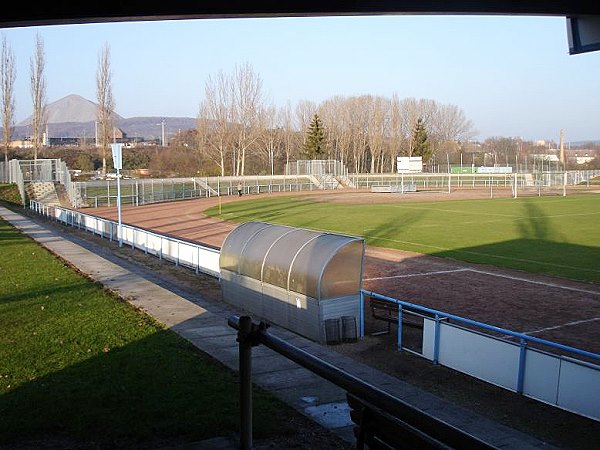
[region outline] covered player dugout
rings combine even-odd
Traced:
[[[221,286],[225,301],[252,313],[271,323],[281,326],[320,343],[327,342],[325,323],[335,319],[356,325],[360,314],[360,295],[365,244],[364,239],[360,238],[258,222],[247,222],[234,229],[223,242],[220,257]],[[356,329],[348,331],[356,337]]]

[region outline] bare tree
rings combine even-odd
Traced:
[[[306,136],[304,132],[308,127],[312,118],[317,111],[317,106],[314,102],[305,100],[299,102],[296,106],[295,112],[296,114],[296,129],[302,131],[303,137],[302,146],[305,144]]]
[[[263,106],[262,81],[248,62],[235,68],[232,80],[233,104],[233,120],[236,126],[237,133],[236,146],[237,153],[236,170],[236,176],[244,176],[246,154],[252,145],[256,142],[260,135],[260,129],[259,124]]]
[[[261,159],[265,160],[266,158],[269,166],[269,174],[274,175],[275,158],[283,146],[285,135],[283,131],[283,125],[284,115],[275,105],[271,105],[264,108],[261,117],[261,127],[263,131],[261,134],[262,150],[260,153]]]
[[[30,61],[30,77],[31,93],[33,105],[32,128],[32,140],[34,151],[34,159],[37,159],[37,154],[42,142],[41,143],[46,124],[46,91],[45,68],[45,59],[44,44],[42,39],[38,32],[35,39],[35,50],[33,58]]]
[[[282,143],[286,158],[285,163],[285,167],[287,168],[291,158],[298,156],[300,146],[298,142],[303,133],[299,133],[296,128],[295,130],[291,104],[288,102],[281,112],[281,121],[283,129],[283,141]]]
[[[10,45],[7,40],[6,36],[3,36],[2,43],[0,69],[0,79],[2,92],[1,101],[1,107],[3,134],[4,157],[6,164],[8,161],[8,152],[12,135],[14,119],[15,104],[14,93],[14,85],[16,77],[16,66],[14,53]]]
[[[366,99],[368,103],[367,105],[369,113],[368,131],[369,137],[369,148],[371,155],[370,173],[383,172],[384,162],[384,152],[387,139],[389,135],[389,102],[386,98],[368,96]]]
[[[97,120],[100,128],[98,137],[100,142],[95,143],[100,146],[102,159],[102,175],[105,176],[107,167],[106,160],[106,156],[113,128],[113,119],[115,104],[112,92],[112,77],[110,61],[110,47],[106,42],[99,55],[96,79],[96,90],[98,107],[97,114]]]
[[[210,159],[216,163],[219,168],[221,176],[225,176],[226,153],[232,145],[232,96],[231,83],[228,77],[220,70],[215,77],[209,76],[205,84],[205,96],[200,106],[198,125],[198,135],[201,145],[201,149]],[[233,155],[232,157],[232,167],[235,165]],[[235,171],[233,167],[231,175],[235,175]]]

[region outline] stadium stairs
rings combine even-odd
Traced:
[[[25,188],[28,198],[46,205],[53,206],[57,206],[72,207],[72,206],[65,188],[62,184],[50,182],[32,182],[27,184]]]

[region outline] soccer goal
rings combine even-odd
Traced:
[[[567,188],[569,185],[569,172],[539,172],[537,173],[515,173],[512,182],[512,190],[514,198],[532,196],[551,196],[555,195],[562,196],[567,196]]]

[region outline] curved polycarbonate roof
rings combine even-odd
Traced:
[[[362,267],[364,252],[364,240],[359,238],[259,222],[248,222],[239,226],[228,235],[221,249],[220,264],[221,269],[229,271],[320,300],[335,298],[358,293],[361,287]]]

